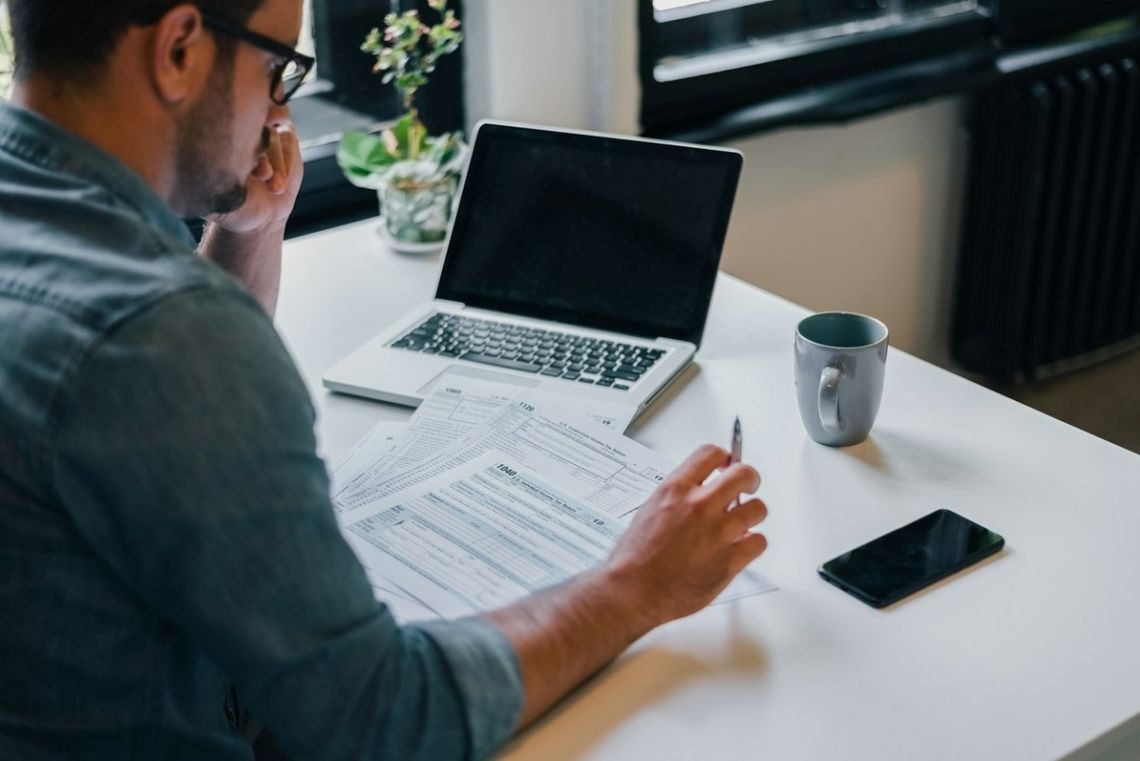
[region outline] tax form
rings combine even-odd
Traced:
[[[516,439],[513,433],[526,416],[540,416],[545,423],[553,419],[576,421],[579,430],[591,429],[616,434],[610,440],[629,442],[621,434],[633,416],[635,408],[608,402],[592,402],[588,411],[578,408],[579,401],[565,395],[523,387],[519,388],[464,375],[445,375],[417,410],[400,440],[382,456],[376,457],[372,463],[354,470],[349,477],[337,479],[333,502],[339,512],[350,511],[465,462],[491,446],[501,445],[513,449],[524,446],[523,457],[527,456],[529,439]],[[550,440],[544,452],[557,443]],[[572,442],[570,450],[578,449]]]
[[[492,379],[479,372],[462,371],[443,375],[408,423],[382,421],[364,436],[331,473],[333,504],[338,513],[364,503],[360,496],[373,490],[375,484],[409,469],[432,457],[494,417],[519,394],[533,385],[526,383],[504,383],[500,377]],[[584,411],[564,396],[545,401],[547,407],[585,423],[621,431],[627,427],[635,411],[635,407],[609,403],[594,405]],[[390,579],[370,569],[366,570],[376,598],[388,604],[397,619],[404,621],[439,617],[437,613]]]
[[[442,478],[423,482],[408,492],[400,493],[356,514],[346,528],[350,543],[369,569],[392,581],[445,618],[456,618],[490,610],[510,603],[540,589],[562,581],[602,561],[621,532],[621,523],[594,511],[533,472],[509,460],[502,453],[489,451]]]
[[[357,503],[359,494],[368,490],[370,483],[386,473],[401,472],[416,465],[465,435],[495,415],[528,385],[507,382],[458,373],[449,373],[442,376],[398,435],[392,436],[391,424],[382,422],[361,441],[343,464],[337,468],[333,491],[334,504],[338,510],[349,509]],[[378,435],[388,439],[387,445],[381,442]]]
[[[392,452],[407,429],[407,422],[381,421],[356,443],[352,449],[331,472],[331,491],[334,495],[350,487],[354,480],[365,471],[374,467],[376,463],[384,461]]]
[[[363,564],[370,571],[445,618],[468,615],[503,605],[597,565],[607,556],[633,515],[673,468],[662,456],[612,430],[585,419],[573,419],[561,399],[551,399],[544,392],[526,391],[501,410],[499,414],[437,456],[404,473],[372,485],[368,494],[340,517],[344,533]],[[726,589],[721,599],[736,599],[775,589],[764,577],[746,571]]]

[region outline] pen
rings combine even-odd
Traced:
[[[736,416],[733,428],[731,447],[731,452],[729,464],[740,463],[742,455],[742,431],[739,416]],[[735,508],[739,501],[734,499],[730,506],[730,509]]]

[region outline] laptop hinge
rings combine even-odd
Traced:
[[[451,308],[466,308],[466,303],[436,298],[433,303],[438,306],[443,306]]]

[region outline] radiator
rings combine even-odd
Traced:
[[[951,342],[953,357],[966,369],[1000,380],[1023,380],[1052,374],[1134,346],[1140,333],[1140,71],[1137,55],[1044,75],[980,93],[972,98],[966,122],[970,145]]]

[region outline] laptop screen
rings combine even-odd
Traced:
[[[478,130],[448,246],[436,298],[460,301],[470,306],[653,338],[660,336],[700,343],[742,162],[736,151],[484,122]]]

